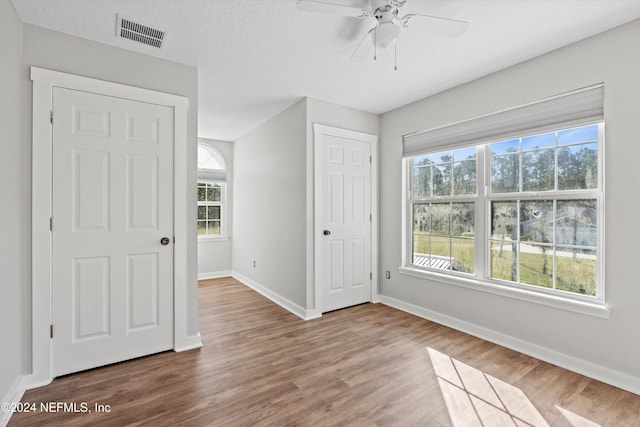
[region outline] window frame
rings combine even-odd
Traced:
[[[198,239],[209,240],[219,240],[228,239],[228,236],[226,232],[226,182],[218,179],[198,177],[197,182],[197,187],[198,189],[201,183],[205,183],[219,185],[220,187],[220,201],[197,201],[197,207],[206,206],[220,206],[220,233],[216,234],[198,234]],[[197,218],[196,223],[202,220]]]
[[[555,132],[594,124],[598,124],[598,168],[597,189],[558,190],[555,178],[553,190],[500,193],[491,193],[491,144],[502,140],[479,140],[466,146],[476,146],[476,195],[442,196],[442,201],[466,201],[473,200],[475,204],[475,255],[474,274],[431,269],[413,264],[413,205],[425,201],[412,198],[413,186],[413,160],[421,155],[448,151],[442,147],[436,147],[431,151],[411,155],[403,159],[402,165],[403,179],[402,183],[404,198],[403,203],[402,263],[399,269],[400,273],[495,294],[552,306],[608,319],[611,312],[605,301],[604,268],[604,180],[605,176],[604,163],[605,142],[604,137],[604,120],[590,120],[580,124],[572,123],[560,124],[542,132],[523,132],[518,138],[549,132]],[[591,296],[534,285],[491,278],[491,204],[496,201],[531,200],[576,200],[595,199],[596,203],[597,226],[596,267],[596,296]],[[519,161],[519,190],[522,182],[522,161]],[[438,202],[439,197],[433,197],[428,202]],[[451,151],[461,148],[456,145]],[[557,161],[557,154],[554,161],[557,168]],[[559,245],[554,242],[553,249]]]
[[[479,170],[478,166],[481,164],[478,160],[479,150],[476,149],[476,190],[475,194],[453,194],[444,196],[440,195],[412,198],[413,186],[413,168],[410,162],[415,158],[421,156],[415,156],[405,159],[404,163],[406,170],[406,184],[408,191],[402,193],[407,195],[407,216],[406,221],[407,227],[406,234],[407,245],[405,249],[410,256],[403,258],[403,266],[407,266],[427,271],[439,271],[456,276],[466,277],[470,274],[451,270],[443,270],[435,268],[423,267],[418,266],[413,263],[413,219],[414,205],[418,204],[445,203],[474,203],[474,223],[477,223],[479,213],[478,208],[478,192],[480,188],[480,175],[484,175]],[[476,237],[477,233],[474,231],[474,254],[478,254],[478,241]],[[478,257],[474,255],[474,276],[478,271]],[[443,152],[442,148],[432,152],[422,154],[424,155]],[[451,179],[451,187],[454,188],[455,184],[455,180],[452,174]],[[450,233],[449,238],[452,239],[456,237]],[[451,150],[453,152],[460,148],[458,147]],[[457,163],[454,160],[452,164]]]

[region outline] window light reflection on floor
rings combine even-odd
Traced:
[[[550,427],[548,423],[525,394],[522,390],[429,347],[427,347],[452,423],[455,427],[490,426],[523,426]],[[572,426],[599,427],[600,425],[571,412],[555,404],[556,409],[561,413]]]

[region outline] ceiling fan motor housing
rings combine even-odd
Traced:
[[[373,15],[379,23],[390,22],[397,18],[398,12],[398,8],[387,4],[384,5],[379,7],[374,10]]]
[[[375,9],[373,15],[377,19],[378,23],[371,35],[373,44],[380,49],[386,49],[396,45],[402,28],[397,24],[398,8],[395,3],[399,2],[403,5],[405,0],[391,0],[387,3],[386,1],[380,6]]]

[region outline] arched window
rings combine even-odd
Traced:
[[[213,147],[207,144],[203,143],[198,143],[198,148],[197,161],[199,170],[220,171],[226,171],[226,163],[223,157],[219,151]]]
[[[198,144],[197,162],[198,168],[198,203],[197,228],[199,237],[219,237],[225,235],[226,226],[225,222],[226,176],[226,163],[223,156],[217,149],[206,143],[200,142]]]

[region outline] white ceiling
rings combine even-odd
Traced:
[[[398,49],[398,71],[393,71],[393,52],[380,52],[377,61],[353,62],[349,59],[359,42],[373,25],[372,21],[297,11],[295,0],[11,0],[23,22],[111,45],[199,67],[198,136],[213,139],[234,140],[303,97],[308,96],[379,114],[496,71],[630,21],[640,18],[640,0],[408,0],[401,13],[420,13],[470,21],[469,31],[456,40],[411,31],[411,27],[402,33]],[[162,50],[115,37],[116,12],[168,32],[165,45]],[[362,6],[368,0],[331,0],[335,3]]]

